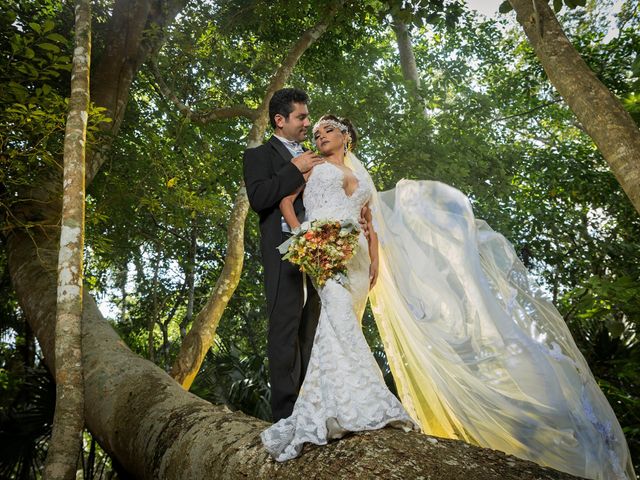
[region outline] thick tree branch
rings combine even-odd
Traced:
[[[217,120],[239,117],[244,117],[254,121],[256,115],[256,111],[243,105],[238,105],[234,106],[217,108],[209,111],[204,111],[195,118],[195,121],[199,123],[208,123]]]

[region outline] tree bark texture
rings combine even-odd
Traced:
[[[188,390],[191,386],[199,370],[207,352],[213,343],[217,327],[228,302],[238,285],[242,270],[244,254],[244,226],[249,208],[249,204],[246,190],[243,185],[237,192],[229,222],[227,234],[228,244],[224,267],[205,306],[195,319],[191,328],[182,342],[180,350],[173,364],[171,372],[172,377]],[[284,61],[272,78],[262,102],[256,111],[255,118],[247,140],[247,148],[256,147],[262,143],[268,123],[268,106],[274,92],[283,87],[290,76],[295,66],[303,54],[328,28],[332,19],[344,2],[340,0],[332,3],[318,22],[312,27],[303,33],[299,40],[292,45]],[[164,85],[163,90],[174,97]]]
[[[551,82],[574,113],[586,132],[593,140],[607,162],[625,192],[638,212],[640,212],[640,132],[636,124],[617,99],[600,81],[571,44],[546,0],[509,0],[523,29]]]
[[[90,97],[89,84],[91,49],[91,13],[89,0],[77,0],[75,10],[75,45],[71,81],[71,91],[64,143],[63,197],[58,259],[57,306],[55,325],[55,360],[56,402],[52,437],[47,455],[43,477],[50,480],[61,479],[71,480],[75,479],[84,425],[84,404],[81,338],[82,313],[85,181],[85,151],[89,101]]]

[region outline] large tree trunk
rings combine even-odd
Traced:
[[[52,436],[47,455],[43,476],[49,480],[62,479],[75,479],[84,423],[83,411],[84,407],[81,337],[84,228],[84,213],[85,193],[84,176],[85,152],[89,99],[89,82],[91,51],[91,16],[89,0],[77,0],[76,5],[75,32],[75,44],[71,82],[71,90],[64,145],[63,195],[60,242],[58,261],[57,306],[55,325],[55,358],[56,404]]]
[[[239,282],[242,269],[244,253],[244,226],[249,207],[246,191],[243,185],[237,192],[228,227],[228,245],[224,268],[204,308],[198,315],[187,335],[183,340],[181,347],[172,367],[171,375],[186,389],[190,388],[210,347],[214,340],[217,327],[224,311]],[[263,99],[254,116],[254,121],[247,140],[248,149],[261,144],[268,124],[268,106],[274,92],[283,87],[289,78],[296,64],[307,49],[325,32],[344,1],[340,0],[330,4],[325,13],[315,25],[303,33],[299,40],[292,45],[283,62],[274,75]],[[190,114],[186,106],[176,102],[178,98],[170,92],[164,82],[159,82],[161,89],[176,105],[184,114]]]
[[[508,0],[517,14],[517,20],[522,26],[550,80],[572,110],[588,135],[590,135],[637,211],[640,212],[640,131],[631,117],[624,109],[621,104],[598,79],[581,57],[567,38],[546,0]]]

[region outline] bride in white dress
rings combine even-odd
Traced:
[[[602,480],[632,480],[636,478],[622,429],[559,313],[531,279],[507,240],[475,217],[466,196],[450,186],[434,181],[400,181],[393,190],[377,193],[367,170],[346,147],[353,130],[344,120],[324,116],[313,129],[317,147],[328,161],[314,168],[303,195],[308,219],[357,219],[363,203],[371,206],[371,244],[361,234],[359,251],[350,262],[347,288],[331,280],[320,291],[322,310],[305,381],[291,417],[281,420],[261,433],[265,448],[280,462],[298,456],[304,442],[323,444],[350,431],[377,429],[389,424],[410,430],[419,424],[423,432],[499,450],[581,477]],[[388,392],[358,324],[369,293],[372,308],[402,405]],[[292,227],[298,222],[290,215]]]

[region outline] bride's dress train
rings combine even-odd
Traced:
[[[325,444],[350,432],[378,429],[389,425],[409,430],[418,428],[396,397],[389,391],[361,330],[360,319],[366,302],[369,288],[369,257],[367,241],[361,232],[357,250],[348,265],[347,281],[342,284],[332,279],[318,289],[322,307],[305,379],[291,416],[276,423],[262,433],[261,438],[267,450],[278,462],[298,457],[304,443]],[[361,207],[367,202],[372,193],[366,179],[358,177],[359,185],[350,197],[343,190],[343,171],[328,162],[315,167],[306,187],[304,201],[308,219],[350,219],[357,223]]]

